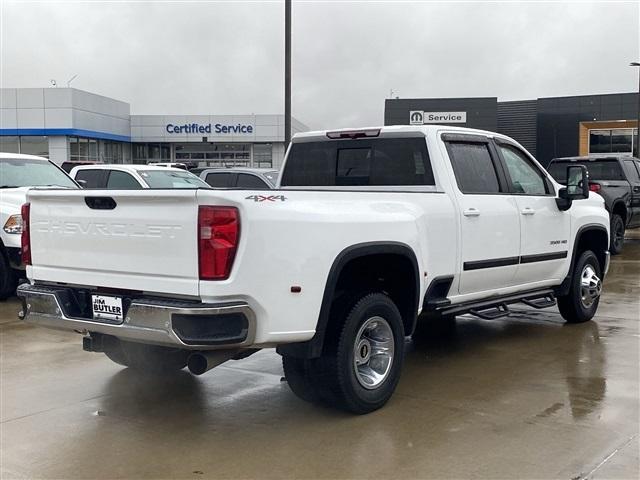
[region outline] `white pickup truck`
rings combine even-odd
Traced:
[[[226,360],[242,358],[262,348],[276,347],[283,358],[285,375],[292,390],[303,399],[325,403],[356,413],[369,413],[385,404],[399,382],[406,336],[413,334],[417,321],[437,321],[467,312],[488,320],[509,314],[509,305],[520,301],[540,309],[557,304],[567,323],[584,322],[595,315],[608,262],[609,219],[601,197],[590,191],[585,167],[569,166],[566,187],[555,182],[529,153],[508,137],[485,131],[439,126],[392,126],[359,130],[320,131],[295,135],[275,191],[204,190],[39,190],[30,192],[22,214],[25,221],[22,252],[30,282],[19,287],[24,319],[33,324],[82,332],[85,350],[103,352],[117,363],[140,369],[168,371],[187,367],[197,375]]]

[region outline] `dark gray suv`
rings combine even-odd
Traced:
[[[617,254],[621,252],[624,241],[624,234],[626,229],[640,227],[640,160],[634,157],[613,155],[597,157],[569,157],[553,159],[548,167],[549,173],[560,183],[565,183],[567,166],[573,164],[579,164],[587,167],[589,174],[589,182],[590,190],[599,194],[604,198],[606,208],[610,214],[611,226],[610,253]]]

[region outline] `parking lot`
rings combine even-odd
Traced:
[[[506,319],[487,321],[461,316],[455,326],[434,326],[428,340],[410,344],[399,389],[386,407],[367,416],[353,416],[307,404],[294,396],[282,379],[280,357],[269,349],[242,361],[231,361],[199,378],[184,372],[169,378],[143,376],[114,364],[101,354],[82,352],[80,335],[29,327],[17,319],[19,304],[16,299],[0,304],[1,360],[1,478],[269,478],[273,477],[340,478],[637,478],[639,469],[638,442],[639,402],[640,234],[628,236],[623,255],[614,257],[596,320],[567,327],[554,309],[539,311],[516,307],[517,313]]]

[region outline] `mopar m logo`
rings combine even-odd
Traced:
[[[115,222],[104,222],[58,221],[45,221],[33,222],[32,228],[35,232],[65,235],[85,235],[111,237],[154,238],[160,238],[171,239],[175,238],[178,232],[182,230],[182,226],[178,225],[131,224]]]
[[[410,111],[410,124],[413,125],[417,124],[418,125],[422,125],[424,122],[424,113],[421,111]]]

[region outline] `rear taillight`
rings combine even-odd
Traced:
[[[32,265],[31,251],[29,222],[30,224],[30,203],[22,204],[21,211],[22,222],[21,243],[21,260],[24,265]]]
[[[589,183],[589,190],[596,193],[600,191],[602,187],[601,186],[600,184],[596,183]]]
[[[240,221],[238,209],[234,207],[210,206],[200,206],[198,217],[199,274],[200,280],[223,280],[228,278],[234,261],[240,234]]]

